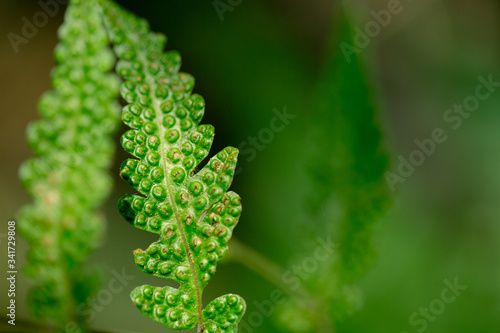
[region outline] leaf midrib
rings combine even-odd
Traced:
[[[151,89],[149,95],[152,100],[153,108],[155,112],[154,122],[159,130],[159,144],[160,162],[164,170],[164,176],[161,184],[167,188],[168,198],[173,208],[176,223],[181,235],[192,274],[192,281],[196,290],[197,302],[198,324],[198,332],[202,332],[203,326],[204,326],[203,319],[202,294],[198,280],[193,257],[186,234],[183,227],[175,201],[174,195],[169,177],[171,171],[168,166],[167,156],[168,144],[165,140],[166,131],[161,120],[160,115],[162,114],[160,102],[152,93],[155,89]],[[157,83],[154,78],[150,74],[146,72],[145,79],[147,84],[151,87],[155,87]],[[148,60],[141,53],[137,53],[143,63],[148,64]]]
[[[148,95],[151,97],[153,110],[155,111],[155,117],[153,121],[158,128],[160,145],[159,144],[160,162],[164,170],[164,177],[161,184],[166,187],[168,195],[168,199],[173,207],[176,223],[180,231],[183,243],[185,247],[188,260],[192,274],[193,283],[196,291],[197,303],[198,325],[198,333],[203,332],[204,330],[202,296],[202,292],[198,280],[194,262],[193,255],[190,249],[189,245],[175,202],[174,194],[168,177],[169,173],[168,163],[166,159],[167,153],[168,145],[164,140],[166,132],[159,115],[162,114],[160,102],[152,93],[155,90],[151,89]],[[157,86],[157,83],[153,76],[148,72],[144,71],[146,83],[151,87]],[[149,64],[148,58],[144,56],[142,52],[138,52],[137,54],[143,64]],[[130,38],[134,40],[134,44],[138,45],[140,37],[137,33],[130,34]],[[104,17],[106,15],[101,12]],[[160,49],[160,53],[164,52]],[[107,29],[109,28],[105,25]]]

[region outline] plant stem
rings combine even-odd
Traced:
[[[281,289],[290,296],[297,296],[297,291],[292,290],[288,285],[284,283],[283,278],[285,272],[283,268],[271,260],[255,250],[246,245],[234,237],[233,237],[229,243],[229,260],[233,259],[261,276]],[[307,294],[301,286],[298,291],[302,296],[306,296]]]
[[[291,297],[298,301],[302,308],[315,316],[318,320],[316,324],[317,332],[332,333],[336,333],[331,319],[326,314],[323,304],[319,300],[300,285],[297,290],[292,290],[289,285],[283,281],[283,277],[286,271],[281,266],[255,250],[243,243],[233,236],[229,244],[229,260],[233,260],[245,266],[278,287]]]

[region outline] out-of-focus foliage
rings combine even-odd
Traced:
[[[392,197],[383,175],[388,171],[389,159],[384,143],[371,76],[364,61],[364,55],[345,51],[354,44],[354,32],[347,8],[340,8],[324,69],[314,100],[317,104],[310,104],[310,151],[304,154],[304,160],[311,178],[310,194],[307,199],[310,213],[308,223],[315,234],[335,243],[333,251],[324,253],[327,257],[315,256],[316,266],[311,265],[309,276],[303,283],[311,295],[319,303],[318,308],[311,308],[307,303],[302,305],[300,299],[292,299],[282,308],[281,321],[290,331],[299,332],[297,322],[309,321],[309,325],[304,325],[304,332],[327,331],[320,321],[325,317],[336,323],[361,306],[361,294],[355,284],[367,271],[373,258],[372,239],[372,225],[380,219],[387,210]],[[315,248],[311,247],[306,253],[315,253]],[[307,316],[300,315],[309,312]]]
[[[29,308],[36,318],[62,328],[70,322],[84,324],[82,315],[76,308],[96,292],[98,277],[95,273],[88,273],[83,265],[99,243],[105,226],[104,215],[98,210],[110,191],[113,185],[107,172],[112,160],[114,145],[110,136],[118,125],[119,111],[117,102],[119,82],[117,77],[109,73],[114,67],[114,56],[109,48],[107,34],[101,22],[101,17],[94,1],[73,1],[67,12],[64,23],[59,30],[60,42],[55,51],[57,66],[52,73],[52,85],[54,90],[44,94],[39,103],[39,111],[42,119],[30,123],[27,133],[29,145],[38,156],[25,162],[20,169],[20,177],[34,199],[34,203],[26,206],[19,213],[19,230],[29,243],[28,262],[23,271],[36,282],[29,295]]]
[[[275,108],[281,111],[286,106],[289,113],[297,116],[250,160],[250,155],[239,153],[241,169],[231,188],[243,197],[245,209],[234,235],[288,269],[308,254],[316,235],[303,198],[311,195],[310,176],[303,168],[302,151],[314,148],[303,143],[303,124],[310,116],[313,89],[322,70],[326,43],[335,18],[334,1],[267,0],[243,1],[225,14],[222,22],[210,1],[120,0],[121,4],[150,21],[154,30],[168,34],[170,47],[182,51],[184,71],[196,74],[196,89],[207,101],[205,121],[218,128],[213,149],[219,152],[227,143],[236,147],[269,126]],[[500,268],[498,264],[500,257],[500,174],[499,92],[495,91],[463,123],[459,130],[447,132],[449,138],[403,183],[397,183],[393,209],[374,228],[375,249],[379,252],[372,268],[359,283],[365,297],[363,307],[340,323],[337,331],[344,333],[416,332],[419,327],[410,325],[409,317],[441,295],[445,279],[458,279],[469,288],[429,323],[425,333],[459,332],[494,332],[500,325]],[[475,92],[478,75],[489,76],[500,81],[500,4],[494,0],[461,1],[449,0],[400,1],[404,9],[361,50],[361,55],[372,63],[387,112],[379,115],[395,157],[390,171],[397,171],[399,154],[406,158],[416,147],[414,140],[427,138],[434,128],[443,126],[442,113]],[[48,89],[47,71],[53,66],[51,46],[56,44],[56,30],[62,19],[62,10],[15,54],[6,37],[0,45],[0,70],[4,79],[0,80],[0,133],[3,151],[0,203],[3,220],[12,219],[16,210],[30,200],[16,179],[18,165],[31,154],[21,137],[27,122],[36,117],[34,106],[41,92]],[[227,292],[236,292],[246,299],[248,307],[243,321],[252,317],[252,331],[262,333],[289,332],[276,326],[275,320],[260,308],[276,287],[237,264],[220,265],[205,292],[207,301]],[[117,189],[105,209],[110,221],[107,241],[93,260],[135,277],[133,284],[155,284],[157,279],[137,271],[131,257],[121,255],[139,247],[144,248],[157,239],[156,235],[124,227],[122,218],[116,211],[116,201],[129,187],[116,176]],[[129,300],[130,283],[105,306],[92,308],[92,304],[85,304],[83,309],[95,309],[95,318],[89,323],[106,331],[134,331],[165,332],[165,327],[137,314],[136,308]],[[37,1],[0,1],[0,31],[21,33],[22,17],[30,19],[40,8]],[[386,9],[390,1],[349,1],[345,2],[367,5],[355,8],[358,19],[354,27],[364,30],[367,23],[375,21],[371,12]],[[24,299],[28,283],[18,278],[19,299]],[[113,166],[116,171],[126,156],[121,151]],[[26,307],[17,308],[19,319],[26,318]],[[21,258],[27,246],[20,242],[18,248]],[[0,282],[0,289],[7,290],[6,281]],[[0,299],[0,306],[7,305],[5,296]],[[336,206],[326,204],[326,213]]]

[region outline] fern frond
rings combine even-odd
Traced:
[[[110,136],[119,123],[119,108],[115,101],[118,97],[119,81],[115,75],[109,74],[115,63],[114,55],[108,48],[109,41],[95,0],[78,1],[72,0],[65,15],[65,22],[59,29],[60,42],[55,50],[56,66],[52,74],[52,86],[54,90],[44,94],[39,103],[39,112],[42,118],[30,124],[27,132],[29,144],[38,156],[25,162],[20,169],[20,178],[33,197],[35,202],[19,211],[19,229],[30,245],[25,273],[35,281],[35,286],[31,289],[29,297],[30,308],[35,316],[61,326],[71,320],[79,322],[76,307],[87,299],[92,292],[94,278],[85,273],[83,266],[87,258],[97,245],[104,228],[104,216],[97,211],[111,189],[111,180],[106,171],[112,162],[113,146]]]
[[[196,173],[195,169],[208,155],[214,138],[214,128],[210,125],[199,125],[204,113],[204,100],[200,95],[192,94],[194,80],[192,76],[179,72],[181,58],[177,52],[163,52],[166,39],[163,35],[150,32],[146,22],[125,11],[109,1],[102,0],[103,14],[118,59],[117,72],[124,80],[120,93],[128,104],[123,109],[122,119],[131,129],[122,136],[122,147],[136,158],[126,160],[121,167],[121,177],[138,191],[140,195],[125,195],[119,202],[119,209],[126,220],[139,229],[158,234],[160,238],[145,250],[138,249],[134,253],[137,266],[147,274],[173,280],[180,284],[180,288],[144,286],[134,289],[131,296],[136,305],[143,314],[172,329],[190,329],[198,325],[198,332],[236,332],[238,323],[245,311],[246,305],[241,296],[230,294],[215,299],[204,309],[202,303],[202,292],[215,272],[217,263],[227,251],[227,243],[238,220],[241,212],[240,196],[233,192],[226,192],[231,184],[237,160],[238,150],[229,146],[210,159],[207,165]]]

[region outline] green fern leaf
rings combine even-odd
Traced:
[[[112,186],[107,170],[111,163],[114,148],[110,136],[119,123],[119,107],[115,101],[118,97],[119,78],[109,73],[113,68],[116,59],[108,46],[109,42],[95,0],[85,1],[71,1],[65,16],[65,22],[59,30],[60,42],[55,51],[57,65],[52,74],[52,85],[54,90],[43,95],[39,104],[39,111],[42,118],[30,124],[27,132],[29,144],[38,157],[25,161],[20,170],[20,178],[34,198],[34,203],[20,210],[18,224],[20,232],[29,241],[28,262],[24,269],[25,274],[36,281],[29,294],[29,307],[35,316],[60,326],[72,321],[82,322],[77,313],[77,306],[88,298],[96,284],[96,278],[84,272],[84,262],[97,245],[104,228],[104,216],[97,210],[107,196]]]
[[[136,158],[128,159],[121,166],[121,177],[138,191],[140,195],[127,195],[121,198],[118,205],[121,213],[135,228],[158,234],[160,238],[145,250],[138,249],[134,252],[136,264],[144,273],[177,281],[181,287],[156,287],[145,285],[134,289],[131,294],[132,299],[143,314],[172,329],[190,329],[198,325],[198,332],[236,332],[238,323],[245,311],[246,305],[241,296],[230,294],[212,300],[204,310],[202,303],[202,292],[215,272],[217,261],[221,259],[227,250],[227,245],[241,212],[240,196],[233,192],[226,192],[231,184],[237,160],[238,149],[227,147],[215,156],[198,173],[194,169],[207,157],[213,141],[214,129],[211,125],[198,125],[204,114],[204,101],[201,96],[191,93],[194,85],[194,80],[190,75],[179,72],[181,57],[175,52],[162,53],[166,39],[163,35],[150,32],[147,23],[107,1],[102,1],[104,17],[118,58],[117,72],[124,80],[121,91],[122,96],[128,104],[123,110],[122,119],[131,129],[122,136],[122,147]]]

